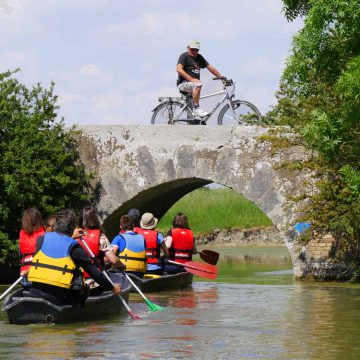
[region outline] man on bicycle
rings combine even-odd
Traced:
[[[223,77],[220,72],[207,62],[203,56],[199,54],[200,42],[194,40],[189,42],[187,48],[187,52],[182,53],[179,58],[176,69],[178,75],[177,86],[180,92],[190,93],[192,94],[194,107],[193,112],[195,116],[204,117],[209,114],[199,107],[199,102],[202,85],[200,81],[200,68],[207,68],[214,76],[221,78]]]

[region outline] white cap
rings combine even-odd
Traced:
[[[200,47],[200,42],[196,40],[193,40],[189,42],[188,47],[192,49],[198,49],[199,51]]]

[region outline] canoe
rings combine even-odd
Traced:
[[[128,274],[138,287],[144,292],[154,292],[181,289],[187,287],[192,284],[193,278],[193,274],[188,272],[181,272],[173,275],[167,274],[159,276],[160,275],[155,275],[145,274],[144,278],[142,279],[133,274],[129,273]],[[131,292],[136,292],[136,290],[132,288]]]
[[[104,292],[96,296],[89,296],[86,301],[84,307],[80,304],[74,306],[68,305],[58,306],[42,298],[29,297],[30,293],[21,289],[9,294],[5,299],[2,308],[8,315],[9,323],[14,324],[46,323],[53,324],[65,323],[90,320],[107,316],[124,310],[123,305],[119,298],[110,291]],[[121,274],[116,274],[116,276],[111,278],[116,282],[121,284],[122,290],[121,294],[124,299],[128,301],[131,285]]]

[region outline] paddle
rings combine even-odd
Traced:
[[[21,276],[4,292],[0,297],[0,301],[17,285],[23,278],[23,276]]]
[[[210,264],[215,265],[217,264],[219,257],[220,254],[214,251],[210,250],[201,250],[203,251],[199,252],[201,259]]]
[[[217,277],[218,272],[218,268],[215,266],[210,264],[206,264],[202,263],[189,261],[184,263],[181,263],[170,260],[165,260],[169,263],[179,265],[184,267],[186,271],[205,278],[214,279]]]
[[[137,286],[128,274],[124,271],[122,272],[124,275],[136,290],[142,297],[148,306],[148,308],[152,311],[159,311],[164,309],[164,308],[158,305],[153,303],[148,299],[146,297],[142,292]]]
[[[101,267],[94,254],[86,242],[82,237],[81,240],[84,245],[96,264],[102,271],[102,272],[109,282],[114,286],[114,284],[110,277],[105,270]],[[123,297],[119,294],[118,295],[118,296],[121,301],[129,314],[133,320],[135,320],[142,319],[132,311],[128,305]]]

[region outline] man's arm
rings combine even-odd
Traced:
[[[210,64],[208,64],[206,68],[214,75],[217,77],[221,78],[223,77],[219,71],[214,67]]]
[[[94,265],[84,249],[80,245],[76,245],[72,250],[70,255],[75,264],[82,268],[93,278],[95,282],[102,286],[106,290],[113,290],[117,294],[119,294],[121,290],[119,284],[114,284],[114,286],[110,283],[104,274]]]
[[[169,257],[169,253],[166,245],[165,240],[161,242],[160,247],[163,252],[164,256],[164,258],[168,258]]]

